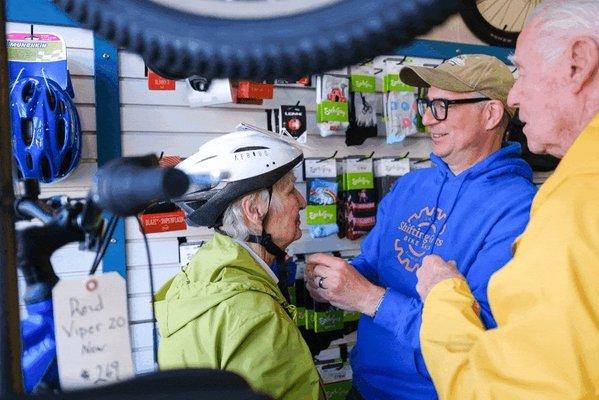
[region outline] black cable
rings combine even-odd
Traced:
[[[99,264],[104,256],[111,239],[114,233],[118,219],[117,215],[112,215],[108,223],[107,227],[106,232],[103,237],[95,257],[94,261],[90,270],[89,275],[93,275],[97,270]]]
[[[137,215],[136,217],[139,228],[142,233],[146,250],[147,257],[148,263],[149,277],[150,289],[150,296],[152,316],[152,327],[153,349],[153,355],[154,367],[157,368],[158,364],[158,341],[157,332],[156,317],[154,299],[153,300],[154,292],[154,287],[152,266],[148,240],[143,228],[141,221]]]

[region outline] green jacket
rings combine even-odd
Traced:
[[[168,369],[188,367],[204,367],[229,370],[243,376],[255,390],[263,392],[277,399],[323,399],[319,377],[308,348],[292,319],[294,308],[288,305],[274,281],[246,249],[229,237],[215,233],[213,239],[203,245],[185,268],[162,287],[155,296],[156,314],[161,336],[159,348],[159,364],[161,369]]]

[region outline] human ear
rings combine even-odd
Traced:
[[[486,105],[485,110],[485,114],[486,118],[485,127],[486,130],[490,130],[494,129],[501,123],[504,113],[504,107],[502,103],[498,100],[489,101]]]
[[[599,65],[599,46],[592,38],[585,36],[574,38],[567,51],[567,61],[570,67],[568,79],[570,84],[572,93],[577,94],[583,90],[588,82],[598,73]]]
[[[241,201],[241,207],[243,211],[244,217],[248,226],[252,231],[257,232],[261,232],[263,224],[264,215],[267,214],[260,207],[253,196],[245,196]]]

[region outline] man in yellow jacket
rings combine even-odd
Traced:
[[[458,272],[454,263],[433,255],[426,258],[418,272],[418,290],[424,303],[420,338],[425,362],[441,399],[599,399],[599,23],[599,0],[546,0],[533,12],[519,37],[514,60],[519,68],[519,77],[509,96],[510,105],[519,107],[530,149],[537,153],[548,153],[562,158],[560,165],[538,192],[532,205],[530,221],[525,231],[515,242],[513,259],[492,277],[488,289],[489,302],[498,325],[495,329],[485,330],[479,316],[478,306],[465,280]]]

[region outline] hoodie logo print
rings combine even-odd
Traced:
[[[445,222],[447,215],[441,208],[433,207],[425,207],[418,212],[413,214],[406,220],[401,222],[397,229],[401,232],[400,237],[395,239],[394,248],[397,254],[397,260],[408,272],[413,272],[420,266],[421,259],[433,246],[438,247],[442,246],[444,241],[441,237],[447,228]]]

